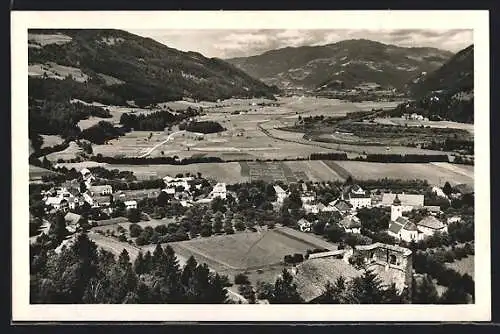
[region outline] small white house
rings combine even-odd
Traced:
[[[226,184],[224,183],[217,183],[213,188],[210,194],[210,198],[212,198],[213,199],[218,197],[222,199],[226,199],[227,193],[226,188]]]
[[[278,185],[274,185],[273,187],[275,191],[277,198],[277,202],[278,204],[282,204],[287,196],[287,192],[282,188]]]
[[[137,201],[135,200],[128,200],[130,201],[125,201],[124,203],[127,210],[132,209],[137,209]]]
[[[312,227],[312,223],[303,218],[297,222],[297,226],[298,225],[300,231],[305,232],[310,232]]]

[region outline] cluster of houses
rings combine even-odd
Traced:
[[[423,121],[427,121],[429,120],[428,118],[416,113],[408,114],[406,113],[402,115],[401,118],[405,120],[414,120]]]
[[[339,198],[327,204],[322,203],[317,200],[314,192],[307,190],[306,184],[303,184],[301,195],[302,205],[303,210],[307,213],[317,214],[323,212],[338,212],[342,218],[338,224],[348,233],[361,233],[361,222],[357,216],[357,212],[360,208],[383,207],[391,207],[391,219],[387,233],[399,240],[403,240],[408,242],[421,240],[438,232],[447,232],[447,226],[450,221],[443,222],[436,217],[440,210],[439,206],[424,206],[424,195],[416,194],[404,194],[384,193],[378,196],[366,191],[356,184],[344,187],[341,192]],[[418,221],[414,221],[403,215],[415,209],[425,209],[429,214]],[[281,205],[287,197],[290,194],[278,185],[274,186],[277,197],[277,204]],[[304,232],[310,232],[314,224],[303,218],[297,222],[298,228]],[[435,187],[434,191],[437,192],[439,188]]]
[[[93,208],[99,208],[108,213],[112,211],[110,207],[112,198],[119,199],[124,203],[126,209],[137,209],[137,199],[131,198],[124,191],[113,192],[112,185],[95,185],[96,179],[92,173],[87,168],[83,168],[80,172],[85,189],[83,189],[79,181],[75,180],[67,181],[62,185],[42,192],[43,200],[46,206],[56,211],[68,212],[73,211],[77,207],[87,203]],[[194,177],[170,177],[168,176],[163,179],[165,186],[161,191],[170,195],[177,200],[184,206],[191,206],[195,203],[208,203],[218,197],[225,200],[227,196],[226,183],[217,183],[213,188],[209,195],[205,198],[195,201],[191,192],[191,185],[194,180]],[[154,191],[152,195],[156,197],[160,194],[160,191]],[[202,185],[197,183],[194,187],[200,189]]]

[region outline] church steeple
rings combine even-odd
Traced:
[[[393,205],[397,206],[401,205],[401,202],[398,196],[398,195],[397,193],[393,202]]]

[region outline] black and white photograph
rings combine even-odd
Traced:
[[[439,321],[490,320],[489,115],[489,55],[488,14],[480,11],[439,13],[402,12],[220,12],[101,13],[27,12],[13,14],[13,92],[12,136],[13,140],[13,303],[20,320],[274,320],[349,321],[378,320]]]

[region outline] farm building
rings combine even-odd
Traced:
[[[424,235],[425,236],[430,236],[437,232],[446,232],[447,234],[447,225],[433,216],[427,216],[421,220],[416,224],[418,228]]]
[[[372,202],[370,194],[361,188],[359,185],[356,184],[344,190],[341,195],[343,200],[348,200],[354,210],[364,207],[370,207]]]

